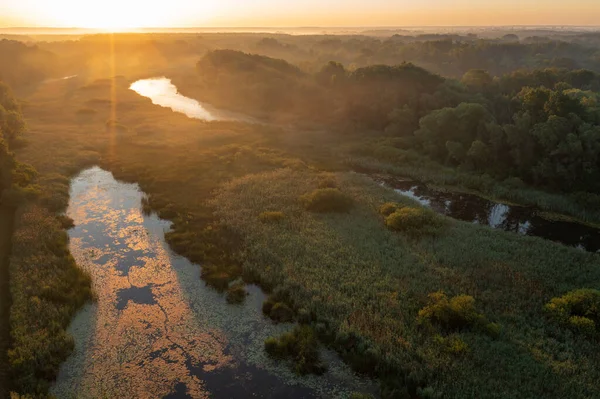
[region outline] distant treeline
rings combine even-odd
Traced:
[[[542,69],[547,68],[586,69],[600,72],[600,33],[540,31],[482,32],[483,38],[473,34],[411,34],[407,32],[397,34],[373,31],[371,36],[364,34],[342,35],[298,35],[251,33],[152,33],[136,34],[132,33],[62,36],[11,36],[13,40],[0,40],[0,78],[14,87],[34,83],[49,77],[59,77],[77,74],[104,77],[116,74],[146,73],[156,68],[180,68],[209,51],[220,49],[230,49],[283,59],[296,65],[305,72],[314,73],[332,59],[351,70],[375,64],[395,65],[410,62],[443,76],[458,78],[471,69],[485,69],[494,77],[520,69]],[[13,39],[28,40],[26,44]]]
[[[579,190],[600,192],[600,74],[589,70],[560,68],[519,70],[496,77],[481,69],[469,70],[460,80],[445,78],[409,63],[392,66],[376,65],[349,70],[339,63],[329,62],[314,74],[305,73],[285,61],[228,50],[218,50],[205,55],[197,65],[199,79],[194,83],[205,101],[270,118],[275,121],[283,117],[329,124],[343,129],[377,133],[399,138],[393,142],[399,149],[416,151],[442,163],[489,174],[499,179],[516,179],[538,186],[570,191]]]
[[[13,87],[22,86],[41,81],[56,74],[58,70],[59,62],[59,57],[55,54],[49,51],[44,50],[37,46],[33,45],[27,45],[22,42],[4,39],[0,41],[0,79]]]

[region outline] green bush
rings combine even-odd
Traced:
[[[419,311],[417,321],[422,325],[437,325],[448,331],[456,331],[469,328],[486,326],[488,324],[484,315],[477,312],[475,305],[475,299],[471,296],[465,295],[461,295],[450,298],[444,293],[440,291],[429,295],[430,303]]]
[[[569,327],[574,330],[589,335],[593,335],[599,332],[598,327],[600,324],[600,291],[592,289],[579,289],[570,292],[561,297],[553,298],[549,303],[544,306],[544,310],[553,318],[563,325]]]
[[[319,344],[316,335],[311,327],[304,325],[297,327],[290,332],[284,334],[277,338],[272,337],[265,339],[265,351],[271,356],[284,359],[287,358],[293,360],[295,372],[302,375],[309,374],[322,374],[326,371],[326,367],[321,361],[319,355]]]
[[[392,230],[407,233],[412,235],[435,234],[443,224],[443,219],[432,211],[425,208],[419,208],[405,207],[396,210],[388,216],[385,219],[386,226]],[[385,211],[390,211],[389,206]]]
[[[311,193],[301,196],[300,200],[305,208],[306,209],[313,212],[319,212],[323,213],[330,212],[347,212],[353,207],[353,200],[343,193],[338,189],[334,188],[322,188],[315,190]]]
[[[259,216],[259,220],[264,223],[267,223],[278,222],[284,219],[286,215],[282,212],[275,211],[271,211],[269,212],[262,212]]]

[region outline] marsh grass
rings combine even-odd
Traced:
[[[247,176],[224,185],[213,201],[217,214],[226,226],[244,238],[247,251],[244,266],[266,284],[286,293],[291,307],[315,315],[312,324],[321,340],[334,348],[357,370],[378,375],[384,382],[383,396],[423,395],[459,398],[491,397],[560,398],[565,396],[590,398],[600,394],[596,381],[600,364],[593,342],[573,335],[569,329],[548,323],[543,307],[551,298],[571,289],[596,286],[600,283],[599,255],[586,253],[532,237],[525,237],[444,218],[445,228],[436,236],[406,236],[387,229],[380,213],[382,204],[393,203],[398,207],[421,209],[418,204],[357,174],[336,173],[339,188],[351,198],[355,205],[348,213],[314,213],[306,211],[296,198],[318,188],[321,175],[310,171],[282,169],[277,171]],[[431,305],[429,294],[446,291],[449,308],[456,307],[467,323],[458,335],[436,321],[430,331],[424,330],[419,320],[419,311]],[[254,215],[265,209],[279,209],[287,215],[285,224],[256,224]],[[476,311],[470,299],[461,306],[449,305],[455,298],[476,297]],[[523,377],[531,383],[521,384]]]

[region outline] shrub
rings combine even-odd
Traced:
[[[283,212],[271,211],[273,212],[262,212],[259,216],[259,220],[264,223],[269,223],[278,222],[284,219],[285,215]]]
[[[338,186],[336,181],[334,177],[325,177],[320,180],[318,184],[318,188],[322,189],[329,188],[337,188]]]
[[[436,233],[443,223],[442,224],[443,219],[432,211],[424,208],[403,207],[395,211],[385,218],[385,222],[388,228],[392,230],[408,233],[414,235],[432,234]]]
[[[229,287],[226,298],[228,303],[233,304],[238,304],[243,302],[247,294],[244,283],[240,282],[236,283]]]
[[[75,227],[74,220],[71,218],[65,215],[58,215],[57,218],[60,224],[63,229],[68,230],[74,227]]]
[[[222,291],[228,288],[231,281],[235,280],[236,276],[232,275],[222,268],[215,265],[207,264],[202,266],[201,274],[201,278],[209,285],[217,289],[218,290]]]
[[[440,346],[442,351],[446,353],[454,356],[458,356],[467,353],[469,349],[467,344],[459,337],[455,335],[452,335],[448,337],[444,337],[440,335],[436,335],[434,338],[434,342]]]
[[[403,206],[397,203],[388,202],[380,206],[379,211],[379,213],[385,217],[387,217],[399,210],[403,208]]]
[[[274,297],[269,297],[263,302],[262,309],[263,314],[267,316],[270,316],[270,313],[272,309],[276,302],[273,298]]]
[[[281,302],[277,302],[279,303],[275,303],[269,313],[270,318],[278,322],[291,322],[293,319],[294,313],[292,309],[288,306]]]
[[[302,196],[300,199],[305,209],[314,212],[340,212],[340,213],[349,211],[353,205],[353,200],[339,190],[340,189],[333,188],[323,188],[312,191],[314,192]]]
[[[326,367],[321,361],[319,355],[319,344],[316,335],[311,327],[305,325],[298,326],[290,332],[284,334],[277,338],[272,337],[265,339],[265,351],[271,356],[279,358],[288,358],[292,360],[294,365],[294,371],[301,375],[310,374],[322,374],[326,371]]]
[[[449,299],[446,294],[440,291],[429,295],[430,301],[429,305],[420,310],[418,314],[418,321],[420,325],[434,324],[439,326],[448,331],[455,331],[467,328],[486,326],[487,322],[483,314],[477,312],[475,306],[475,300],[472,296],[464,295],[460,295]]]
[[[589,335],[593,335],[598,333],[598,327],[600,324],[600,291],[592,289],[579,289],[570,292],[561,297],[553,298],[549,303],[545,305],[544,310],[553,318],[561,324],[579,332]]]

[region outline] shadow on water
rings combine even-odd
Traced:
[[[83,172],[72,180],[68,214],[75,222],[75,227],[69,231],[70,249],[78,264],[90,272],[98,300],[85,306],[74,319],[69,330],[75,341],[75,351],[62,367],[51,393],[60,398],[134,397],[139,398],[236,398],[253,397],[326,398],[347,397],[351,391],[376,392],[374,381],[355,375],[333,352],[322,350],[330,370],[323,376],[296,376],[286,364],[270,359],[264,351],[264,339],[291,330],[292,324],[274,324],[262,315],[261,307],[265,296],[258,286],[247,285],[248,296],[242,305],[229,305],[223,295],[206,285],[200,278],[200,267],[173,253],[165,242],[164,235],[171,225],[155,215],[143,215],[141,207],[143,195],[137,185],[117,182],[110,173],[96,167]]]
[[[377,180],[392,188],[397,192],[411,198],[441,214],[460,220],[489,226],[494,228],[517,233],[523,235],[535,236],[550,240],[591,252],[600,252],[600,230],[582,224],[560,221],[550,221],[539,216],[534,208],[508,205],[492,201],[470,194],[434,190],[421,182],[392,179],[379,179]]]

